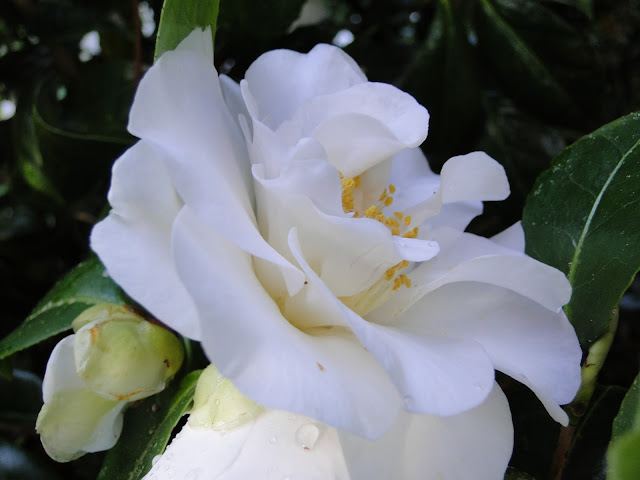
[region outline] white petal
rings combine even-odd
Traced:
[[[224,376],[230,379],[243,394],[265,406],[309,415],[322,421],[370,437],[380,435],[393,423],[399,407],[400,399],[384,371],[365,349],[341,328],[318,329],[307,334],[294,327],[283,317],[277,304],[268,295],[255,276],[250,256],[215,232],[200,224],[184,209],[178,218],[174,232],[174,252],[180,275],[192,294],[198,307],[203,327],[202,344],[208,356]]]
[[[290,121],[281,126],[280,131],[292,128],[299,129],[302,136],[311,136],[317,139],[326,149],[330,162],[334,165],[346,176],[355,176],[376,164],[390,157],[404,148],[416,147],[422,143],[427,135],[429,115],[425,108],[418,104],[413,97],[388,84],[366,82],[332,94],[313,98],[303,104]]]
[[[507,177],[503,167],[484,152],[474,152],[464,155],[453,157],[444,164],[441,171],[443,203],[448,203],[472,200],[504,200],[510,193]]]
[[[48,361],[42,385],[43,393],[43,401],[46,403],[50,401],[53,395],[57,392],[75,390],[85,388],[84,383],[79,375],[76,374],[76,370],[74,356],[74,349],[75,335],[69,335],[58,342],[52,351]]]
[[[366,82],[366,78],[356,63],[340,49],[329,45],[322,44],[316,46],[307,54],[302,54],[288,50],[274,50],[261,55],[248,69],[245,76],[252,94],[255,99],[258,112],[252,112],[256,118],[275,130],[283,121],[290,119],[303,102],[311,98],[343,90],[359,83]]]
[[[249,479],[280,480],[288,478],[310,480],[349,480],[349,476],[344,459],[337,431],[310,418],[276,410],[268,410],[249,423],[225,432],[192,427],[187,423],[144,479],[149,480],[194,479],[199,478],[210,480],[240,480]]]
[[[175,50],[162,55],[141,80],[130,114],[129,130],[165,153],[163,160],[177,191],[185,203],[204,221],[243,249],[280,266],[283,270],[288,287],[293,292],[303,284],[302,274],[272,249],[262,238],[257,230],[246,179],[249,162],[242,133],[227,108],[212,58],[203,52],[182,48],[182,44]],[[186,41],[190,45],[190,37],[206,34],[195,30]]]
[[[385,327],[367,322],[346,307],[332,295],[315,273],[310,269],[304,258],[294,228],[289,236],[290,246],[298,262],[305,272],[309,282],[324,290],[327,303],[334,303],[336,309],[342,311],[351,328],[367,350],[371,352],[388,373],[403,399],[405,409],[412,412],[448,415],[459,413],[477,405],[483,401],[491,390],[494,377],[493,367],[481,346],[473,341],[451,341],[445,338],[434,338],[423,335],[415,335],[393,328]]]
[[[525,246],[525,238],[523,229],[520,220],[503,231],[491,237],[491,240],[501,246],[520,252],[524,252]]]
[[[440,228],[432,231],[426,230],[420,233],[439,244],[440,252],[432,260],[421,264],[408,274],[415,288],[399,290],[392,298],[373,313],[372,320],[378,323],[385,323],[409,308],[424,295],[444,285],[456,282],[471,281],[500,286],[530,298],[555,312],[568,302],[571,294],[571,287],[563,273],[517,251],[506,248],[485,238],[447,228]]]
[[[404,238],[395,236],[393,239],[395,246],[400,256],[405,260],[413,262],[423,262],[434,258],[438,253],[440,249],[437,243],[432,241],[419,239]]]
[[[58,343],[54,349],[48,362],[43,383],[44,404],[36,423],[36,428],[41,437],[42,444],[49,455],[56,460],[62,462],[70,461],[88,452],[94,452],[109,449],[116,443],[122,428],[122,411],[127,403],[104,399],[88,389],[76,373],[74,357],[74,347],[75,335],[70,335]]]
[[[476,282],[463,282],[446,285],[426,295],[409,310],[397,319],[394,325],[415,334],[441,336],[456,339],[473,340],[482,345],[489,355],[496,369],[508,374],[528,385],[541,398],[554,418],[559,418],[557,404],[564,404],[571,401],[580,385],[580,363],[582,352],[575,332],[562,311],[550,311],[530,299],[503,288]],[[555,406],[548,403],[547,398],[555,400]]]
[[[486,401],[473,409],[457,415],[445,417],[439,416],[402,414],[392,430],[379,440],[372,442],[341,432],[341,439],[347,463],[353,479],[382,480],[392,479],[413,480],[431,479],[448,480],[472,479],[477,480],[497,480],[503,478],[513,448],[513,429],[507,399],[496,384]]]
[[[162,155],[144,141],[140,141],[124,153],[114,164],[109,199],[113,209],[107,218],[100,222],[93,228],[91,236],[91,247],[98,255],[112,278],[130,295],[153,315],[183,335],[193,339],[200,339],[200,330],[194,305],[177,274],[170,251],[170,239],[173,222],[182,206],[182,202],[175,190],[162,161]]]

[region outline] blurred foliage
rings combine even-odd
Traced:
[[[297,0],[262,2],[221,0],[214,61],[219,71],[239,80],[248,66],[260,53],[277,47],[306,51],[319,42],[340,44],[360,64],[371,80],[393,83],[416,97],[431,113],[430,134],[423,147],[435,171],[451,156],[475,150],[485,150],[505,166],[513,190],[508,201],[487,204],[485,215],[472,223],[470,230],[485,235],[496,233],[520,218],[524,202],[538,176],[561,150],[582,136],[630,112],[640,110],[640,3],[630,0],[317,0],[321,17],[291,29],[304,2]],[[21,323],[55,282],[88,255],[88,232],[104,211],[110,164],[135,140],[126,131],[127,114],[138,79],[153,60],[156,30],[162,5],[161,0],[106,0],[99,2],[76,0],[4,0],[0,2],[0,102],[15,104],[15,115],[0,121],[0,301],[3,306],[0,339]],[[47,478],[96,479],[104,454],[89,455],[69,464],[57,465],[45,456],[30,421],[40,401],[38,382],[57,336],[0,362],[3,392],[12,391],[14,400],[0,405],[0,478]],[[602,408],[605,413],[586,416],[602,421],[583,423],[565,473],[566,478],[586,478],[581,468],[597,469],[607,447],[602,431],[610,427],[623,394],[638,373],[640,344],[640,283],[636,280],[623,297],[620,308],[620,326],[600,381],[625,388],[598,390],[591,408]],[[510,478],[546,478],[557,430],[530,393],[508,383],[505,388],[513,406],[517,436]],[[85,48],[96,35],[88,32],[97,32],[100,51]],[[595,465],[575,464],[580,455],[588,456]],[[589,440],[596,431],[605,445]],[[532,440],[533,432],[544,437],[539,443]]]

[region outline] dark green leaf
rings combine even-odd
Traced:
[[[185,38],[196,28],[206,29],[207,27],[211,28],[212,40],[215,39],[217,18],[218,18],[219,0],[165,0],[163,6],[158,29],[158,34],[156,42],[155,57],[156,59],[165,52],[175,49],[181,41]]]
[[[564,470],[563,480],[605,479],[605,457],[611,432],[611,424],[618,410],[624,394],[624,389],[617,387],[604,387],[596,390],[589,408],[580,425],[576,428],[571,447],[568,454]]]
[[[577,333],[583,347],[588,348],[604,333],[611,314],[640,267],[640,183],[640,113],[634,113],[613,122],[574,143],[555,158],[551,168],[540,175],[527,201],[523,214],[523,225],[526,235],[528,253],[535,258],[559,269],[567,275],[573,287],[573,295],[565,310]]]
[[[546,0],[571,6],[584,13],[587,17],[592,18],[593,16],[593,0]]]
[[[614,421],[609,449],[607,456],[608,466],[607,480],[625,480],[640,477],[640,376],[638,374],[622,403],[619,411]]]
[[[0,422],[4,425],[10,425],[14,428],[22,428],[28,431],[32,431],[35,425],[36,419],[42,405],[42,381],[39,377],[32,373],[27,371],[16,369],[11,381],[0,378],[0,391],[5,392],[11,392],[11,395],[4,395],[0,396]]]
[[[82,81],[66,82],[52,74],[44,76],[38,83],[32,93],[19,104],[13,124],[13,138],[19,167],[25,180],[32,188],[53,198],[60,204],[75,200],[95,191],[97,184],[105,190],[112,162],[134,140],[125,130],[127,116],[133,93],[133,73],[130,63],[87,66],[82,76]]]
[[[5,338],[0,341],[0,359],[4,358],[70,328],[73,320],[84,310],[99,303],[108,302],[123,304],[125,300],[124,294],[120,289],[105,273],[105,268],[96,257],[80,264],[59,281],[50,292],[46,295],[22,324]]]
[[[125,414],[124,427],[120,438],[115,447],[108,452],[102,469],[97,480],[137,480],[143,477],[151,468],[153,458],[163,452],[177,423],[190,407],[198,379],[202,371],[195,371],[186,375],[179,383],[175,381],[164,391],[157,395],[147,398],[140,404],[129,409]]]
[[[536,480],[531,476],[525,473],[519,471],[511,467],[508,467],[508,468],[505,475],[504,480]]]
[[[471,47],[467,39],[467,34],[455,8],[449,0],[440,0],[426,40],[418,49],[413,61],[395,83],[408,90],[430,113],[430,131],[424,146],[427,151],[436,151],[445,159],[455,154],[467,153],[461,139],[471,138],[471,133],[479,124],[482,118],[482,106],[477,67]]]
[[[501,86],[521,105],[533,111],[550,117],[555,124],[559,121],[584,122],[590,119],[581,116],[579,105],[585,104],[591,107],[594,103],[594,97],[602,87],[600,63],[584,32],[569,24],[541,3],[528,0],[482,0],[477,22],[478,44],[486,59],[493,69]]]
[[[640,373],[635,379],[623,401],[619,412],[614,421],[613,426],[611,439],[615,440],[626,434],[636,430],[640,430]]]
[[[640,478],[640,430],[638,430],[627,434],[615,441],[611,443],[607,456],[608,467],[607,480],[627,480]]]

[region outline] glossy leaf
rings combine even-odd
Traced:
[[[175,49],[181,41],[185,38],[196,28],[206,29],[207,27],[211,28],[212,39],[215,39],[217,19],[218,18],[219,0],[165,0],[163,6],[158,29],[158,34],[156,42],[155,57],[156,59],[165,52]]]
[[[573,294],[565,310],[577,333],[583,347],[588,348],[604,333],[611,314],[640,267],[640,183],[640,113],[634,113],[615,121],[580,139],[555,158],[551,168],[540,175],[527,201],[523,214],[523,225],[526,234],[527,252],[535,258],[559,269],[567,275],[573,287]]]
[[[623,480],[640,477],[640,376],[638,374],[622,403],[619,411],[614,421],[611,438],[612,439],[607,456],[608,464],[607,480]]]
[[[146,399],[141,403],[130,408],[125,414],[123,431],[117,445],[109,451],[97,480],[108,480],[116,478],[120,480],[137,480],[143,477],[151,468],[153,458],[163,452],[171,437],[173,430],[183,415],[189,410],[201,371],[194,371],[183,377],[179,383],[175,381],[165,390],[159,394]]]
[[[84,310],[99,303],[108,302],[125,304],[125,296],[118,286],[105,274],[105,268],[96,257],[80,264],[59,281],[53,288],[40,302],[22,324],[6,337],[0,341],[0,359],[31,346],[52,336],[71,328],[71,322]]]

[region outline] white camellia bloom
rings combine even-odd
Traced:
[[[449,159],[438,176],[431,172],[418,147],[427,136],[428,114],[411,96],[389,85],[369,82],[354,61],[338,48],[320,44],[307,54],[283,50],[268,52],[254,62],[239,85],[214,71],[210,32],[194,31],[176,50],[163,55],[141,80],[130,115],[129,130],[141,139],[114,164],[110,193],[111,213],[93,229],[91,244],[116,282],[158,319],[189,338],[200,341],[209,358],[243,394],[268,408],[303,415],[361,437],[378,438],[414,414],[425,420],[407,420],[416,436],[432,416],[470,416],[469,429],[475,428],[473,412],[496,409],[508,416],[507,404],[493,382],[496,369],[531,387],[554,418],[564,424],[568,419],[559,405],[570,402],[579,385],[581,353],[577,338],[561,309],[572,293],[564,274],[525,255],[522,229],[517,225],[490,240],[462,231],[482,209],[481,200],[502,200],[510,193],[503,168],[481,151]],[[477,457],[479,469],[487,458]]]

